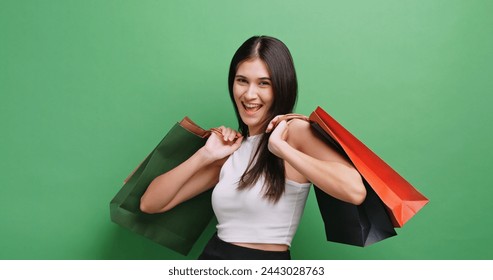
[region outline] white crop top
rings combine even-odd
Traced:
[[[230,156],[221,169],[219,181],[212,193],[212,206],[218,221],[217,229],[219,238],[227,242],[252,243],[284,244],[290,246],[302,215],[310,188],[310,183],[302,184],[286,179],[285,191],[278,202],[274,203],[264,198],[264,191],[262,187],[264,182],[263,178],[259,179],[253,187],[242,190],[237,189],[239,180],[245,171],[262,135],[256,135],[247,138],[235,152]]]

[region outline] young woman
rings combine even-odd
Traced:
[[[239,132],[222,126],[212,133],[205,145],[187,160],[172,170],[155,178],[141,198],[141,211],[148,213],[163,212],[213,187],[212,204],[218,221],[217,232],[205,247],[199,259],[290,259],[289,248],[303,212],[310,184],[314,184],[334,197],[358,205],[365,199],[366,191],[359,174],[352,165],[327,145],[312,131],[306,117],[293,119],[287,122],[285,115],[292,112],[297,98],[297,79],[291,55],[288,49],[280,40],[266,36],[255,36],[244,42],[236,52],[231,62],[228,82],[229,90],[239,124]]]

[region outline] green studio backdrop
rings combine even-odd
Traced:
[[[126,176],[155,146],[172,126],[186,115],[206,128],[222,125],[236,127],[234,112],[227,91],[227,70],[234,50],[251,35],[272,35],[284,41],[292,51],[299,80],[299,97],[296,112],[308,115],[319,104],[430,199],[430,203],[398,232],[397,236],[366,248],[362,248],[326,242],[322,222],[312,190],[298,231],[293,241],[292,254],[294,259],[493,259],[493,214],[491,172],[493,65],[493,1],[455,0],[377,1],[168,1],[31,1],[0,0],[0,259],[195,259],[215,229],[212,222],[188,256],[182,256],[112,223],[109,217],[109,202],[121,187]]]

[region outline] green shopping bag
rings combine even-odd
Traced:
[[[172,128],[152,152],[130,176],[126,179],[123,187],[110,202],[110,215],[112,221],[136,233],[144,236],[183,255],[187,255],[214,215],[211,204],[211,189],[183,203],[164,213],[154,214],[147,214],[140,211],[140,199],[143,194],[153,179],[163,173],[167,172],[187,159],[205,144],[206,140],[210,133],[197,126],[186,117],[179,123],[175,124]]]

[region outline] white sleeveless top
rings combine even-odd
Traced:
[[[253,243],[284,244],[290,246],[302,215],[310,188],[310,183],[302,184],[286,179],[285,191],[278,202],[274,203],[264,198],[263,177],[259,179],[253,187],[242,190],[237,189],[239,180],[245,171],[252,156],[256,149],[262,134],[248,137],[234,153],[230,156],[221,169],[219,181],[212,193],[212,206],[218,221],[217,229],[219,238],[226,242]]]

